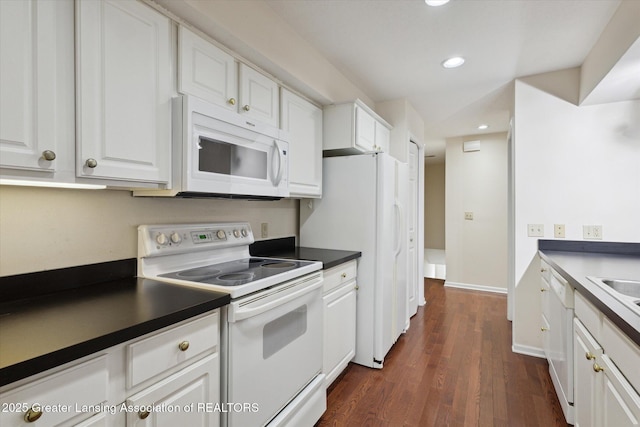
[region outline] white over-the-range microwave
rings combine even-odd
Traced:
[[[272,126],[249,120],[239,114],[190,95],[183,95],[173,99],[172,110],[173,147],[172,152],[172,182],[168,190],[134,191],[135,196],[214,197],[249,199],[278,199],[289,196],[289,154],[288,133]]]

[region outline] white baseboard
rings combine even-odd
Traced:
[[[481,285],[462,283],[457,282],[445,281],[444,287],[448,287],[457,288],[471,290],[503,294],[507,295],[507,289],[503,288],[499,288]]]
[[[515,353],[541,358],[546,358],[543,349],[535,347],[520,345],[516,344],[512,344],[512,351]]]

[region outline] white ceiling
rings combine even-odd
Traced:
[[[507,130],[514,78],[580,66],[619,5],[621,0],[454,0],[441,7],[427,7],[423,0],[264,0],[279,16],[376,102],[406,98],[424,119],[427,154],[434,153],[443,156],[444,138],[449,137]],[[458,55],[466,57],[466,64],[459,69],[445,70],[439,65],[444,59]],[[491,126],[487,131],[478,131],[477,127],[482,122]]]

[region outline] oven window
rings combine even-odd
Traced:
[[[199,171],[216,173],[220,174],[253,178],[262,179],[267,179],[267,162],[268,160],[266,152],[224,142],[203,137],[199,137],[199,155],[198,167]]]
[[[267,359],[292,342],[297,338],[305,334],[307,327],[307,306],[303,305],[276,319],[266,324],[263,330],[263,359]]]

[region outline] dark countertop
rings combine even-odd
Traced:
[[[8,299],[3,298],[0,309],[0,386],[16,381],[171,325],[228,304],[231,298],[226,294],[133,277],[124,277],[84,286],[61,284],[58,291],[33,297]],[[2,278],[1,288],[5,284],[9,288],[24,281],[28,275]],[[50,275],[58,280],[64,276],[61,268]],[[39,273],[34,283],[47,277],[46,272]],[[74,275],[80,271],[75,266]],[[4,292],[5,296],[12,292]]]
[[[357,251],[352,251],[338,250],[319,248],[299,247],[295,246],[295,237],[286,237],[288,238],[274,239],[256,242],[250,246],[251,255],[278,258],[318,261],[323,262],[323,271],[341,264],[361,257],[361,252]]]
[[[640,244],[620,244],[618,252],[615,245],[605,246],[599,241],[600,245],[593,245],[580,248],[572,247],[571,242],[564,242],[565,246],[557,242],[550,244],[540,240],[539,249],[539,255],[545,261],[573,286],[583,296],[600,310],[634,342],[640,346],[640,315],[629,307],[618,300],[613,295],[591,281],[586,276],[605,277],[619,279],[640,279],[640,252],[636,252],[635,245],[640,249]]]

